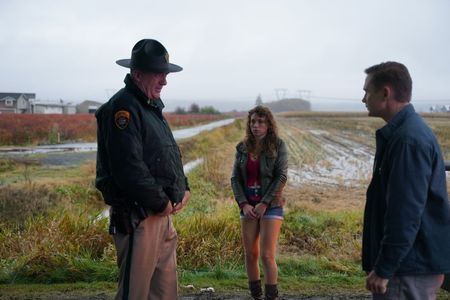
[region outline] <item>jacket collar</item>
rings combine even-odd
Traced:
[[[137,86],[132,79],[130,74],[127,74],[124,80],[127,89],[129,90],[143,103],[159,109],[160,110],[162,110],[165,106],[161,99],[159,98],[155,99],[151,99],[146,96]]]
[[[377,135],[381,135],[384,139],[389,140],[396,130],[402,125],[404,121],[412,115],[415,114],[415,110],[413,105],[411,103],[403,108],[403,109],[396,113],[392,119],[384,126],[378,130],[377,131]]]
[[[237,151],[246,155],[248,155],[248,150],[244,142],[240,142],[236,147],[236,149]],[[261,157],[273,157],[273,155],[263,151],[261,154]]]
[[[247,154],[248,152],[246,147],[244,143],[242,142],[240,142],[236,147],[236,149],[240,152]]]

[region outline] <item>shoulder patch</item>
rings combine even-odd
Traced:
[[[120,129],[124,129],[128,126],[130,119],[130,114],[128,111],[124,110],[120,110],[115,113],[114,118],[115,125]]]

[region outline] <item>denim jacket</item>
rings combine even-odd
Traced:
[[[282,191],[286,183],[287,179],[288,158],[286,145],[283,140],[278,139],[277,144],[277,151],[276,155],[271,155],[267,153],[262,153],[260,157],[261,192],[262,196],[261,202],[265,203],[270,207],[276,207],[283,206],[284,202],[282,195]],[[245,190],[247,179],[247,168],[248,152],[243,142],[240,142],[236,147],[236,155],[231,180],[232,189],[236,200],[239,205],[248,202],[245,194]]]
[[[408,105],[399,112],[383,127],[376,132],[376,152],[372,180],[367,191],[367,198],[364,216],[362,259],[363,270],[369,272],[373,270],[380,277],[389,279],[393,276],[438,274],[450,272],[450,208],[448,198],[444,163],[440,148],[432,131],[415,111],[413,105]]]

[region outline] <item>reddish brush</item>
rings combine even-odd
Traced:
[[[92,142],[96,140],[96,120],[94,115],[90,114],[76,114],[72,115],[54,114],[0,114],[0,145],[21,145],[45,143],[57,143],[67,141],[77,141]],[[166,112],[165,116],[172,128],[193,126],[198,124],[205,123],[223,118],[222,115],[185,114],[181,115]]]

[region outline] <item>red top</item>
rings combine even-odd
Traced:
[[[248,155],[247,166],[247,187],[253,189],[253,190],[256,188],[260,189],[261,185],[260,174],[260,160],[259,155],[256,160],[253,160],[250,155]],[[256,195],[252,195],[249,195],[248,200],[252,202],[258,202],[262,199],[260,194]]]

